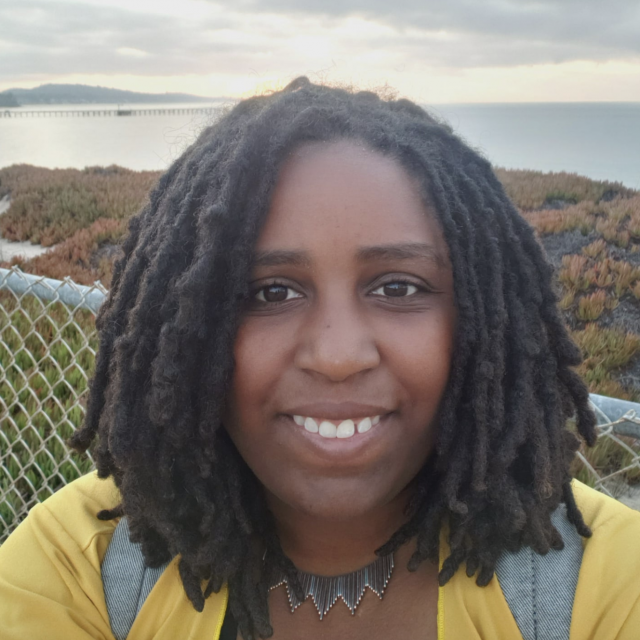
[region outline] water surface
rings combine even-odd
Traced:
[[[511,168],[574,172],[599,180],[619,181],[629,187],[640,189],[640,103],[544,103],[537,104],[438,105],[429,109],[439,117],[446,119],[467,142],[479,150],[495,165]],[[76,167],[116,164],[133,169],[165,169],[195,138],[202,128],[212,121],[212,115],[194,115],[16,118],[0,118],[0,167],[18,163],[26,163],[48,167]],[[56,105],[49,107],[25,107],[25,109],[115,109],[118,105]],[[180,105],[127,105],[126,108],[175,107]]]

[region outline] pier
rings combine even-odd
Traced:
[[[103,117],[122,116],[126,117],[133,116],[174,115],[197,114],[214,114],[220,107],[204,106],[202,107],[148,108],[124,109],[120,108],[116,109],[97,109],[57,110],[53,109],[29,110],[17,108],[0,108],[0,117],[8,118],[37,117]]]

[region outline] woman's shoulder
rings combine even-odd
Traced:
[[[57,491],[35,508],[42,506],[52,513],[56,513],[62,509],[67,514],[74,513],[79,516],[89,511],[94,518],[97,510],[114,508],[120,502],[121,496],[112,478],[102,479],[98,477],[97,472],[93,471],[78,478]]]
[[[70,640],[90,638],[112,638],[103,593],[101,574],[101,564],[116,525],[116,521],[101,521],[96,517],[99,510],[116,506],[119,502],[119,493],[112,480],[101,480],[94,472],[71,483],[31,510],[27,517],[0,547],[0,620],[11,621],[9,640],[30,637],[47,637],[53,640]]]
[[[630,508],[618,501],[574,479],[572,483],[573,492],[578,506],[586,523],[591,529],[593,533],[592,538],[586,541],[586,547],[593,538],[597,540],[603,537],[620,536],[635,536],[636,541],[640,535],[640,512]]]
[[[115,507],[120,501],[120,494],[112,479],[100,479],[95,471],[75,480],[32,508],[26,518],[9,537],[1,548],[5,553],[16,544],[25,544],[29,540],[43,544],[47,541],[58,546],[76,547],[83,552],[88,552],[93,545],[97,544],[100,548],[96,550],[101,558],[105,551],[117,522],[113,521],[102,521],[97,518],[98,511]]]
[[[621,640],[636,638],[640,622],[640,513],[605,495],[574,480],[573,485],[574,494],[585,521],[592,531],[592,537],[583,540],[584,551],[574,603],[571,638],[613,638]]]
[[[79,478],[56,492],[42,503],[33,507],[25,521],[16,531],[16,535],[24,524],[43,529],[59,542],[65,541],[77,544],[78,548],[86,552],[96,543],[100,547],[96,550],[101,559],[105,552],[117,521],[101,521],[96,517],[99,511],[117,506],[120,501],[120,494],[112,479],[100,479],[95,471]]]

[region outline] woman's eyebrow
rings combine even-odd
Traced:
[[[434,246],[423,243],[401,243],[363,247],[359,248],[357,252],[357,258],[359,262],[408,260],[425,259],[436,263],[439,267],[443,267],[446,263],[441,254]],[[306,268],[310,268],[312,264],[311,258],[307,252],[296,250],[267,250],[256,253],[252,262],[252,268],[279,266],[294,266]]]
[[[402,243],[398,244],[393,244],[365,247],[359,249],[357,256],[359,261],[365,262],[370,261],[388,261],[407,260],[424,259],[434,262],[440,267],[444,267],[446,262],[440,252],[434,246],[424,243]]]
[[[257,252],[252,260],[252,268],[279,266],[287,265],[288,266],[295,266],[309,268],[311,265],[311,258],[307,252],[294,250],[269,250]]]

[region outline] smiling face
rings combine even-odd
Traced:
[[[307,144],[295,152],[282,168],[267,219],[256,246],[251,278],[252,300],[243,317],[234,348],[236,364],[225,425],[238,450],[265,488],[268,499],[317,517],[338,519],[358,516],[398,499],[434,449],[436,413],[448,380],[453,343],[455,316],[452,272],[445,241],[434,215],[424,206],[417,183],[398,162],[352,141]]]

